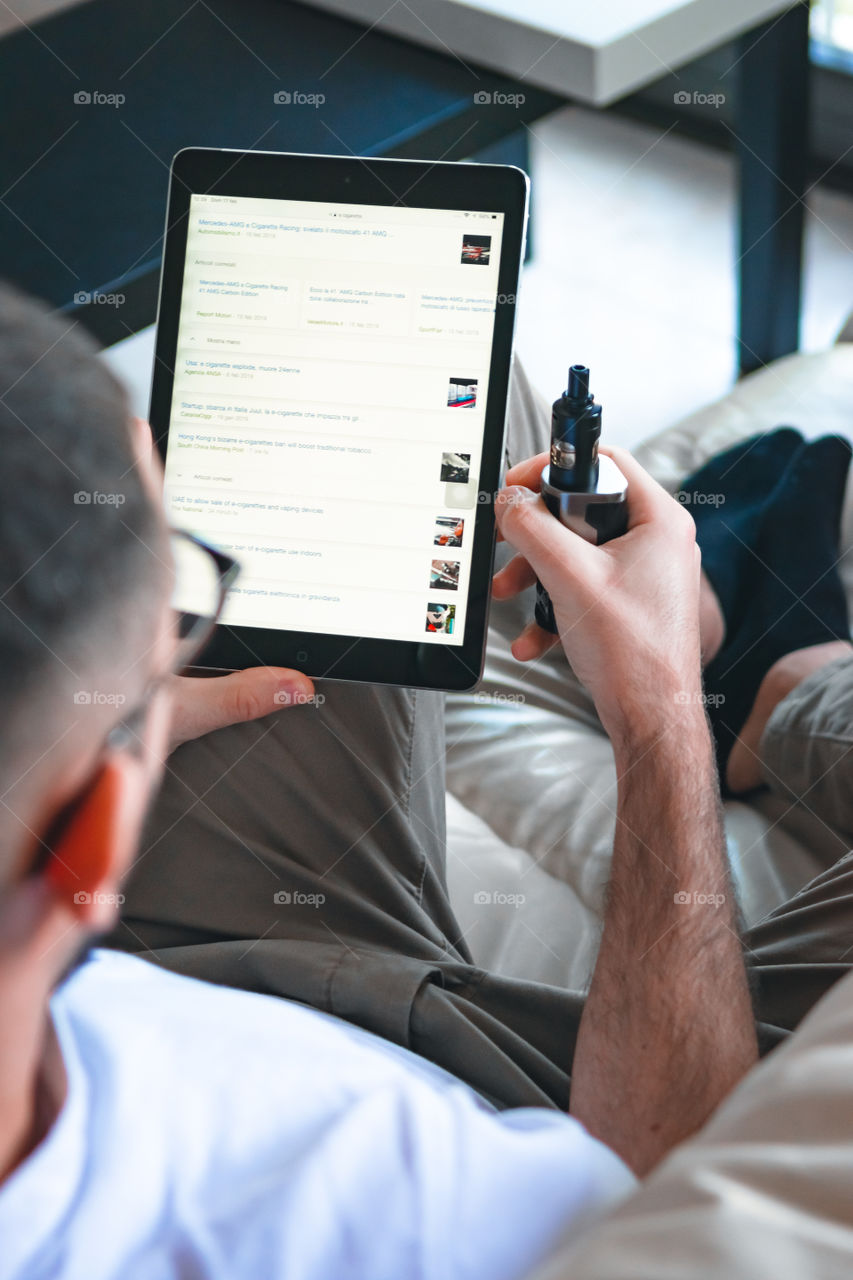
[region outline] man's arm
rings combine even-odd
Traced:
[[[728,874],[714,762],[702,707],[658,727],[654,739],[627,737],[615,744],[618,784],[617,818],[610,885],[599,954],[578,1035],[572,1075],[571,1110],[589,1130],[618,1152],[637,1173],[644,1174],[678,1142],[696,1130],[757,1058],[753,1019]]]
[[[617,820],[611,877],[600,950],[578,1036],[572,1074],[571,1112],[642,1175],[675,1144],[696,1130],[757,1057],[754,1022],[730,887],[713,750],[702,698],[698,613],[699,559],[689,515],[620,450],[616,459],[629,480],[630,530],[604,547],[594,547],[562,527],[529,488],[543,464],[541,457],[512,470],[497,510],[501,532],[521,553],[495,579],[495,595],[508,597],[533,582],[533,565],[553,600],[562,643],[574,670],[589,689],[614,747],[618,779]],[[549,642],[533,623],[512,646],[518,658],[535,657]]]

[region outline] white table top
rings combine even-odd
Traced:
[[[310,0],[304,2],[470,61],[591,105],[604,106],[676,69],[712,48],[793,6],[791,0],[475,0]],[[703,88],[684,84],[684,89]]]

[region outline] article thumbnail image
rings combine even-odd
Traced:
[[[459,585],[460,561],[454,561],[432,560],[431,566],[429,587],[434,590],[458,590]]]
[[[468,264],[489,265],[492,237],[488,235],[477,235],[465,233],[463,237],[461,257],[461,264]]]
[[[443,452],[441,461],[440,480],[447,483],[467,484],[469,479],[471,455],[463,453]]]
[[[451,408],[472,408],[476,407],[478,379],[451,377],[449,381],[447,397],[447,405]]]
[[[426,625],[425,630],[429,633],[439,633],[448,635],[453,633],[455,621],[456,605],[433,602],[427,604]]]
[[[453,516],[437,516],[435,521],[434,538],[434,545],[444,547],[461,547],[464,530],[464,519]]]

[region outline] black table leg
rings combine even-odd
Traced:
[[[749,372],[799,348],[802,247],[809,133],[809,83],[808,4],[800,2],[780,17],[750,31],[741,39],[737,91],[737,151],[740,163],[740,204],[738,263],[739,293],[738,308],[739,364],[741,373]]]

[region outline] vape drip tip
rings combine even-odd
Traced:
[[[598,444],[601,432],[601,406],[596,404],[589,390],[589,368],[582,365],[572,365],[569,370],[567,389],[552,407],[552,427],[549,481],[555,488],[565,491],[591,491],[596,487],[598,470]]]

